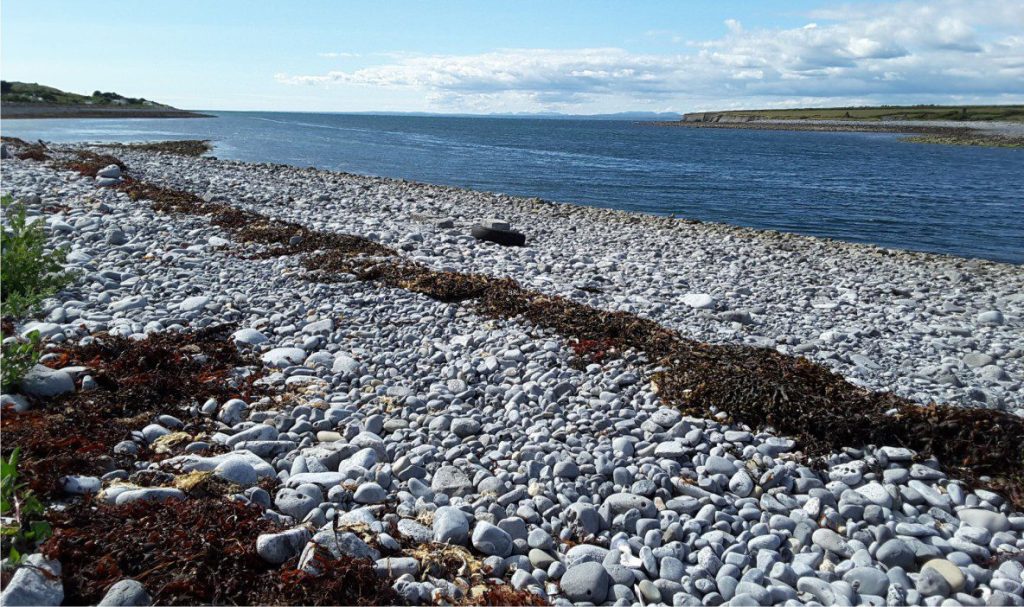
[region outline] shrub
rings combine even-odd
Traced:
[[[28,371],[32,369],[38,361],[40,354],[40,336],[38,331],[32,331],[28,336],[28,341],[14,339],[4,342],[0,359],[0,386],[5,391],[19,383]]]
[[[45,509],[32,492],[25,487],[24,483],[18,483],[18,474],[17,467],[19,450],[15,449],[7,460],[0,459],[0,516],[2,520],[0,527],[0,536],[3,540],[3,550],[6,554],[10,564],[19,565],[23,554],[34,550],[36,545],[49,538],[52,532],[49,524],[42,519]]]
[[[10,196],[2,198],[2,209],[10,224],[3,229],[0,244],[2,256],[0,263],[0,300],[2,300],[4,316],[22,318],[37,311],[40,303],[46,298],[52,296],[73,280],[73,274],[62,269],[67,253],[61,247],[48,253],[45,248],[47,238],[41,222],[28,223],[24,206],[19,204],[12,204]]]

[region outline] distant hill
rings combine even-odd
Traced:
[[[893,106],[814,108],[758,110],[735,110],[689,113],[684,115],[683,122],[745,122],[763,120],[840,120],[873,121],[888,120],[1005,121],[1024,122],[1024,105],[976,105],[954,106],[930,105],[915,105],[913,106]]]
[[[91,95],[82,95],[39,84],[10,81],[0,81],[0,108],[3,118],[40,118],[111,117],[200,117],[204,115],[179,109],[142,98],[127,97],[113,92],[94,91]]]

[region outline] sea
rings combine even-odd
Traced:
[[[565,118],[471,117],[261,112],[211,112],[211,119],[66,119],[2,121],[0,130],[5,135],[56,142],[126,142],[189,139],[211,139],[217,158],[296,165],[455,186],[570,203],[790,232],[881,246],[1024,264],[1024,149],[992,148],[904,143],[898,134],[711,129],[661,127],[638,121]]]

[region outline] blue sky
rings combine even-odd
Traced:
[[[301,111],[556,112],[593,113],[641,110],[677,112],[736,107],[781,107],[887,103],[1024,103],[1024,2],[1016,0],[909,2],[818,2],[640,1],[388,2],[183,0],[109,1],[3,0],[0,70],[4,79],[38,82],[77,92],[110,90],[194,109],[255,109]]]

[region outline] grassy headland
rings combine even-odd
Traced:
[[[880,132],[901,133],[912,136],[900,139],[907,142],[994,147],[1024,147],[1024,136],[1011,125],[1001,129],[991,123],[1024,123],[1024,105],[988,106],[952,106],[918,105],[910,106],[848,107],[763,110],[736,110],[687,113],[678,121],[653,123],[659,126],[769,130]]]
[[[116,118],[134,117],[167,118],[203,117],[207,115],[179,109],[142,98],[125,97],[117,93],[96,91],[89,95],[82,95],[39,84],[8,81],[1,81],[0,86],[0,110],[4,119],[33,118]]]

